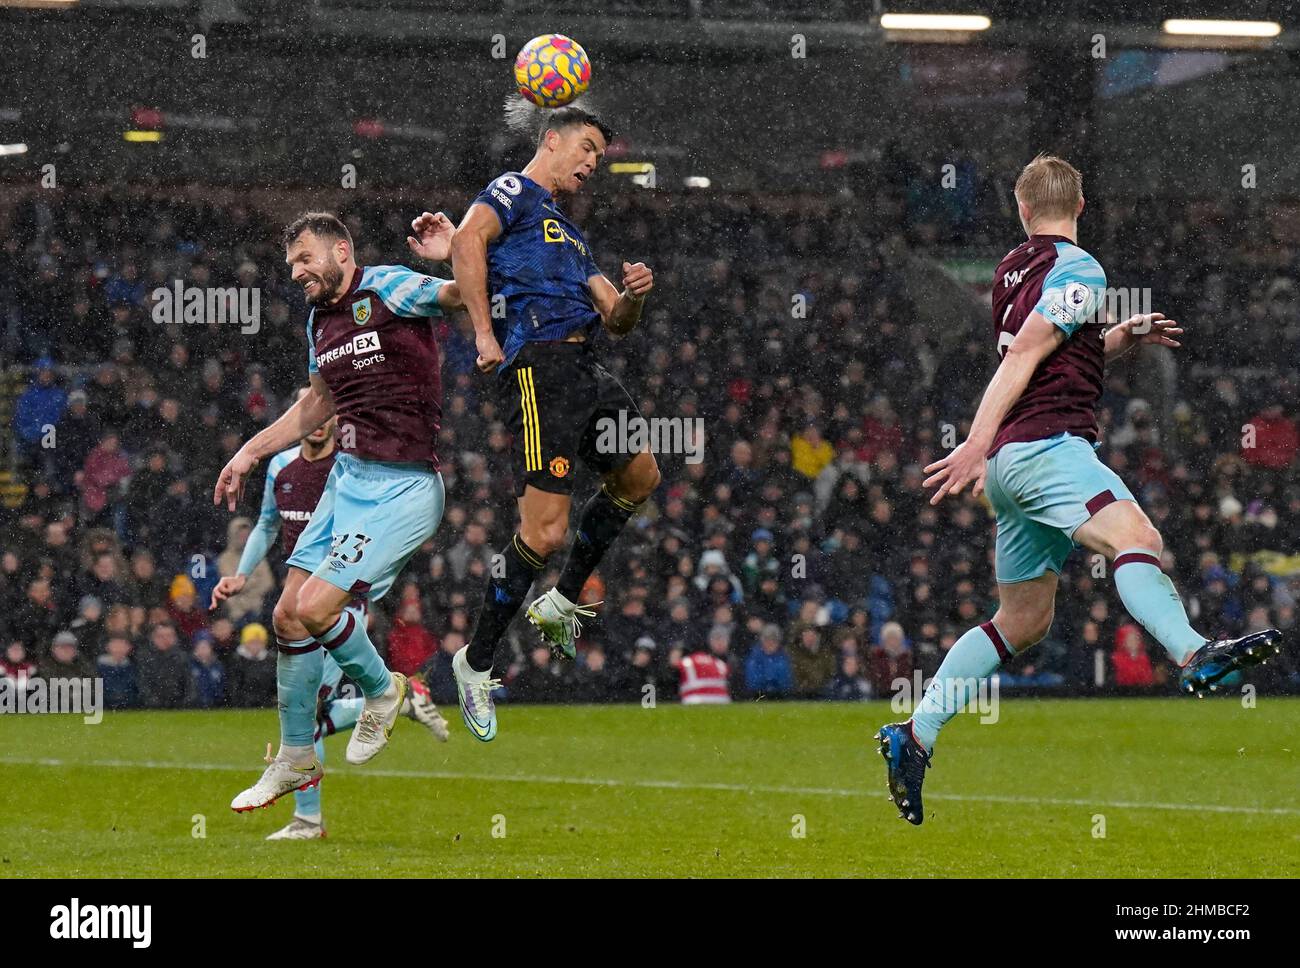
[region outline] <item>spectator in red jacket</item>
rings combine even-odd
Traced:
[[[911,651],[906,644],[904,631],[897,622],[888,622],[881,628],[879,644],[871,648],[868,657],[866,677],[871,685],[873,694],[879,697],[892,696],[896,690],[896,680],[902,679],[910,683],[913,670],[913,659]]]
[[[391,669],[409,676],[414,674],[438,650],[438,641],[422,623],[422,611],[418,599],[410,599],[401,604],[388,636],[388,664]]]
[[[1112,664],[1114,672],[1114,681],[1117,686],[1147,688],[1154,686],[1154,673],[1141,629],[1135,624],[1130,623],[1121,626],[1116,633],[1116,647],[1112,655]]]
[[[208,618],[206,611],[198,607],[196,585],[185,575],[175,575],[169,590],[169,600],[166,610],[170,621],[175,625],[182,640],[190,643],[196,634],[207,628]]]
[[[112,501],[116,491],[130,475],[130,464],[120,447],[120,441],[116,432],[109,431],[101,438],[100,442],[89,454],[77,479],[88,521],[96,519]]]
[[[1253,441],[1249,430],[1243,432],[1241,454],[1243,460],[1248,464],[1268,470],[1282,470],[1290,466],[1295,460],[1300,447],[1300,434],[1295,421],[1285,415],[1280,396],[1277,402],[1263,409],[1248,420],[1247,427],[1253,429]]]
[[[12,681],[15,685],[22,684],[24,689],[26,680],[33,678],[37,675],[37,664],[30,658],[25,644],[20,640],[14,640],[9,643],[3,655],[0,659],[0,679],[7,679]]]

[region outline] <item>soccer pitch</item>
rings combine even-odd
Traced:
[[[278,737],[274,711],[116,713],[89,727],[78,716],[4,716],[0,760],[0,877],[711,876],[818,876],[1281,877],[1300,871],[1300,699],[1263,697],[1252,710],[1233,700],[1004,700],[998,723],[981,725],[975,715],[958,716],[944,733],[926,787],[927,822],[919,829],[902,822],[886,799],[884,767],[871,736],[878,724],[898,719],[885,704],[738,704],[727,707],[500,707],[501,735],[491,744],[476,743],[454,716],[452,742],[437,745],[421,727],[400,719],[390,747],[367,768],[344,764],[344,736],[329,739],[323,793],[328,840],[313,842],[264,842],[292,813],[291,799],[243,816],[229,811],[229,800],[259,775],[267,741]]]

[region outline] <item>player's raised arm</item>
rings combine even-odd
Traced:
[[[222,576],[213,591],[210,610],[214,610],[224,601],[240,593],[245,586],[248,577],[262,560],[273,543],[280,529],[280,518],[275,501],[275,473],[277,462],[273,460],[268,470],[263,492],[262,504],[258,518],[247,539],[234,575]]]
[[[1141,343],[1147,343],[1177,348],[1182,344],[1173,338],[1182,334],[1183,330],[1176,321],[1165,318],[1161,312],[1147,314],[1137,314],[1107,330],[1104,337],[1106,362],[1110,362]]]
[[[331,392],[319,374],[313,371],[310,375],[310,388],[281,417],[247,441],[222,470],[214,491],[214,504],[220,505],[224,499],[229,510],[233,512],[245,486],[247,475],[262,458],[281,451],[315,431],[334,415],[335,407]]]
[[[653,287],[653,272],[643,263],[625,263],[623,265],[623,277],[624,287],[621,292],[602,274],[593,275],[588,281],[594,305],[601,316],[606,329],[615,336],[627,335],[640,322],[645,297]]]
[[[942,485],[929,502],[936,505],[948,494],[959,494],[968,483],[973,483],[972,494],[977,496],[982,492],[986,468],[985,457],[1004,418],[1024,392],[1038,366],[1066,340],[1066,332],[1046,319],[1041,313],[1032,312],[1008,347],[1004,357],[982,398],[967,439],[944,458],[927,466],[925,472],[932,475],[924,481],[924,486]]]
[[[487,285],[487,250],[489,243],[501,235],[502,225],[496,212],[485,204],[477,203],[472,205],[452,237],[450,246],[454,278],[459,297],[469,314],[474,327],[478,354],[477,367],[483,372],[491,372],[505,360],[493,331]]]

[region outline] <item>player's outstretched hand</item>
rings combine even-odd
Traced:
[[[504,360],[504,355],[494,335],[490,333],[476,334],[476,348],[478,353],[477,364],[478,369],[484,373],[492,373]]]
[[[1154,312],[1147,314],[1136,314],[1118,325],[1125,335],[1126,344],[1133,345],[1144,343],[1169,346],[1176,348],[1182,344],[1173,338],[1182,334],[1183,330],[1176,321],[1165,318],[1162,313]]]
[[[442,213],[424,212],[410,223],[413,235],[407,237],[407,243],[412,252],[421,258],[431,261],[439,262],[449,260],[451,251],[451,241],[455,231],[455,225]]]
[[[220,505],[224,499],[230,512],[235,511],[237,503],[242,496],[247,476],[258,462],[241,448],[222,470],[214,491],[214,505]]]
[[[212,600],[209,611],[216,609],[220,603],[240,593],[243,589],[247,580],[246,576],[240,575],[222,577],[213,591]]]
[[[931,475],[923,483],[923,487],[942,485],[929,502],[936,506],[947,494],[959,494],[967,484],[972,484],[972,496],[977,497],[983,493],[988,464],[985,459],[986,447],[973,447],[969,441],[965,441],[945,457],[925,467],[924,472]]]
[[[624,262],[622,267],[623,275],[623,283],[625,292],[634,298],[641,299],[645,297],[653,287],[653,272],[643,263],[639,262],[635,264]]]

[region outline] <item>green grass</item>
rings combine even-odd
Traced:
[[[476,743],[455,718],[451,743],[437,746],[418,726],[402,720],[390,747],[367,768],[343,763],[343,736],[329,740],[324,802],[329,837],[325,842],[265,843],[264,836],[289,820],[288,798],[268,810],[235,816],[228,801],[258,776],[266,743],[278,734],[273,711],[111,714],[94,727],[75,717],[13,715],[0,719],[0,877],[257,876],[1033,876],[1174,877],[1293,876],[1300,864],[1300,700],[1263,697],[1253,710],[1229,700],[1004,701],[995,726],[961,715],[946,730],[927,784],[927,821],[920,829],[905,824],[886,800],[883,765],[870,738],[877,724],[899,718],[884,705],[739,704],[728,707],[501,707],[501,735],[491,744]],[[806,837],[791,837],[795,814],[805,818]],[[206,818],[206,838],[191,836],[199,813]],[[1105,815],[1105,839],[1093,837],[1096,814]],[[492,837],[497,816],[504,816],[505,837]]]

